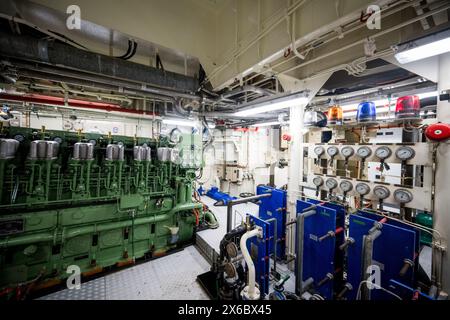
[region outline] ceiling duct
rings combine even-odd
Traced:
[[[76,48],[72,46],[53,41],[43,40],[26,36],[15,36],[4,33],[0,33],[0,55],[19,60],[24,60],[71,69],[95,74],[110,78],[123,79],[169,89],[185,92],[196,92],[198,88],[198,79],[171,72],[159,70],[155,68],[91,52]]]

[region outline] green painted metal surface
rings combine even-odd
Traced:
[[[14,158],[0,160],[0,291],[0,295],[13,292],[15,288],[29,284],[45,286],[49,279],[63,280],[69,275],[65,272],[70,265],[78,265],[83,273],[90,273],[113,265],[129,263],[138,258],[160,255],[192,239],[198,223],[211,222],[202,205],[192,200],[192,187],[196,169],[181,162],[164,162],[157,159],[157,147],[173,147],[167,139],[154,140],[145,138],[76,133],[18,128],[5,128],[0,137],[19,140],[20,144]],[[59,141],[57,156],[52,159],[30,159],[30,147],[33,140]],[[78,142],[94,143],[94,158],[85,160],[73,159],[74,145]],[[109,144],[118,144],[124,146],[124,158],[119,160],[106,160],[106,149]],[[151,159],[140,161],[134,160],[133,147],[145,144],[151,148]],[[198,141],[188,135],[182,147],[184,152],[189,149],[187,141]]]

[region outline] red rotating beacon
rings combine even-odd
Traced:
[[[426,137],[430,140],[432,141],[439,142],[444,141],[450,139],[450,125],[445,123],[436,123],[438,124],[433,124],[428,127],[425,132]]]

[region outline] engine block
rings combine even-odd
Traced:
[[[115,265],[119,266],[133,263],[135,259],[161,255],[191,240],[197,228],[208,219],[213,219],[201,203],[192,201],[195,168],[182,166],[175,146],[166,138],[155,139],[83,133],[16,128],[5,128],[0,140],[0,287],[3,294],[22,286],[32,284],[37,288],[49,286],[62,281],[67,275],[67,268],[72,265],[79,266],[83,275],[89,275]]]

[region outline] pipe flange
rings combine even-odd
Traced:
[[[259,300],[260,298],[260,292],[258,288],[256,287],[255,286],[253,294],[250,294],[249,291],[249,286],[246,286],[241,292],[241,296],[243,300]]]

